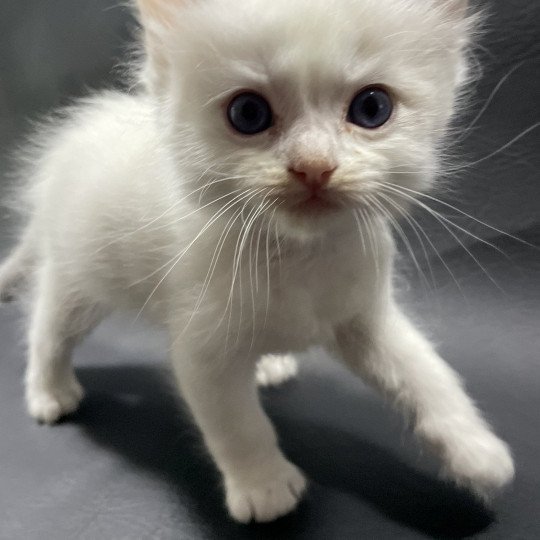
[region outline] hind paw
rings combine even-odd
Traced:
[[[295,377],[298,373],[298,365],[296,359],[291,354],[286,355],[264,355],[258,362],[256,368],[256,381],[258,385],[263,387],[279,385]]]

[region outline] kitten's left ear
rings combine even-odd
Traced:
[[[146,63],[144,74],[147,83],[154,92],[159,93],[166,87],[169,75],[170,63],[167,41],[167,37],[174,25],[174,21],[179,9],[188,0],[136,0],[140,20],[144,33],[144,41],[146,56]]]

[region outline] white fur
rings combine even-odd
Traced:
[[[28,409],[36,419],[49,423],[74,410],[83,394],[69,362],[72,348],[106,313],[119,308],[134,309],[164,325],[170,332],[172,362],[181,393],[189,405],[215,463],[223,475],[229,512],[240,522],[271,520],[294,509],[306,486],[302,473],[282,456],[274,430],[259,403],[255,382],[256,359],[265,354],[286,354],[319,344],[340,355],[351,369],[392,398],[413,420],[417,435],[441,457],[444,473],[486,499],[512,479],[513,467],[508,448],[493,435],[465,393],[457,377],[394,304],[392,290],[393,243],[386,216],[381,216],[372,197],[390,214],[407,201],[386,191],[390,200],[381,198],[381,181],[397,188],[427,189],[433,183],[441,137],[452,113],[456,92],[466,76],[465,48],[471,23],[458,0],[306,0],[187,1],[140,0],[148,58],[140,73],[145,86],[134,95],[109,92],[87,99],[40,134],[25,171],[30,179],[31,218],[22,242],[0,273],[4,296],[26,274],[34,276],[36,287],[29,334],[29,360],[26,380]],[[328,188],[344,209],[325,213],[293,212],[287,203],[304,196],[304,187],[286,172],[291,163],[324,159],[339,165]],[[247,87],[267,97],[279,120],[266,133],[248,138],[233,134],[222,110],[233,93]],[[386,85],[397,104],[392,120],[380,130],[368,131],[346,123],[344,114],[354,94],[371,83]],[[274,382],[295,372],[291,362],[283,363],[277,377],[264,360],[259,366],[259,382]]]

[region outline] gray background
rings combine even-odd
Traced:
[[[200,448],[200,441],[174,393],[165,365],[165,342],[159,332],[134,324],[131,318],[115,318],[102,325],[77,353],[78,372],[89,394],[78,414],[55,429],[36,426],[24,414],[21,384],[24,357],[23,316],[17,305],[0,308],[0,539],[129,538],[301,538],[312,539],[458,537],[534,539],[540,537],[540,468],[537,463],[540,437],[539,292],[540,261],[537,252],[452,211],[444,212],[460,225],[503,248],[508,259],[469,236],[458,234],[497,282],[497,289],[447,231],[429,219],[422,223],[459,282],[459,289],[434,253],[429,252],[436,280],[426,287],[404,254],[401,286],[404,301],[438,343],[444,356],[464,376],[468,387],[494,425],[514,449],[518,470],[515,487],[497,501],[492,512],[481,507],[464,493],[436,480],[432,460],[420,454],[399,420],[373,393],[315,350],[304,354],[299,380],[280,389],[263,392],[264,403],[277,426],[285,450],[314,480],[308,497],[296,514],[270,526],[239,527],[226,520],[216,473]],[[457,138],[476,116],[500,80],[517,66],[466,139],[450,149],[462,163],[483,162],[463,170],[441,194],[449,202],[497,227],[539,245],[539,210],[540,130],[536,130],[493,158],[484,159],[540,120],[540,4],[523,0],[499,0],[485,3],[491,15],[476,54],[484,70],[466,110],[456,123]],[[7,190],[7,156],[21,143],[33,120],[93,88],[120,84],[114,68],[124,56],[135,24],[126,10],[107,0],[0,0],[0,177]],[[12,244],[9,212],[2,212],[2,249]],[[414,244],[423,265],[427,265],[419,245]]]

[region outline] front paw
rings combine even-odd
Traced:
[[[258,522],[267,522],[272,521],[292,511],[298,504],[306,488],[306,480],[298,468],[281,457],[276,464],[262,464],[258,470],[248,476],[252,477],[248,481],[245,474],[240,475],[243,479],[231,477],[225,479],[226,495],[226,502],[229,512],[233,519],[241,523],[248,523],[252,520]]]
[[[54,384],[46,385],[29,382],[26,388],[26,399],[28,411],[31,416],[40,422],[48,424],[54,424],[64,416],[76,411],[84,395],[84,390],[74,375],[62,379],[54,382]]]
[[[442,474],[453,481],[459,486],[467,488],[484,502],[488,503],[505,487],[513,480],[515,472],[513,460],[508,446],[487,429],[482,429],[475,432],[470,431],[463,435],[456,437],[446,449]]]

